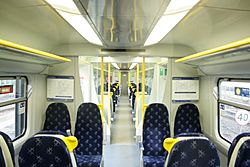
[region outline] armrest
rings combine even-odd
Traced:
[[[141,141],[139,142],[138,143],[139,148],[142,152],[144,149],[143,144]]]
[[[68,130],[67,128],[66,133],[68,136],[72,136],[71,130],[69,128]]]

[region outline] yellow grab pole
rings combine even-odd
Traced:
[[[228,50],[240,47],[245,45],[249,45],[250,43],[250,38],[246,38],[238,41],[232,42],[222,46],[211,49],[204,51],[193,54],[179,59],[175,60],[175,62],[182,62],[189,61],[195,59],[201,58],[209,55],[211,56],[215,56],[216,55],[214,54],[219,52]]]
[[[144,114],[145,110],[144,112],[145,98],[145,57],[143,57],[142,68],[142,120],[144,120]]]
[[[111,122],[111,111],[112,113],[111,108],[110,103],[111,105],[110,100],[111,100],[110,91],[111,85],[110,87],[111,82],[110,78],[111,74],[110,75],[111,67],[109,62],[108,65],[108,100],[109,98],[108,103],[108,124],[110,128]]]
[[[121,78],[121,72],[119,70],[118,74],[119,80],[118,84],[119,82],[119,86],[120,86]]]
[[[128,88],[130,85],[130,72],[128,72]]]
[[[104,121],[104,58],[102,55],[101,60],[101,104],[102,118],[103,123]]]
[[[137,69],[136,76],[137,80],[136,81],[137,89],[136,93],[137,97],[136,98],[136,107],[135,105],[136,109],[136,127],[137,129],[139,123],[138,120],[139,109],[138,105],[139,107],[138,102],[139,102],[138,99],[139,95],[138,97],[139,93],[139,64],[137,64]]]
[[[11,48],[23,51],[28,52],[32,54],[36,54],[46,58],[49,58],[62,61],[67,62],[71,62],[71,60],[67,58],[63,57],[50,53],[43,51],[28,47],[18,44],[8,41],[1,39],[0,40],[0,45]]]

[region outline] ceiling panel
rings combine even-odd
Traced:
[[[190,12],[188,16],[183,19],[170,33],[166,35],[160,43],[182,44],[183,45],[190,46],[196,50],[196,51],[200,51],[208,49],[228,43],[234,41],[249,37],[250,21],[250,0],[210,0],[208,1],[204,1],[204,3],[199,4],[195,9]]]
[[[91,1],[87,0],[79,0],[77,4],[80,5],[79,9],[83,8],[87,11],[91,21],[94,25],[97,31],[101,37],[103,41],[105,46],[111,48],[129,48],[142,47],[145,41],[153,27],[165,10],[170,0],[125,0],[95,0]],[[85,11],[81,12],[85,14]]]
[[[24,28],[28,31],[35,33],[49,39],[56,41],[60,44],[73,43],[77,43],[88,42],[76,31],[62,18],[49,6],[42,0],[21,0],[23,1],[15,0],[0,0],[0,20],[5,20],[12,23]]]

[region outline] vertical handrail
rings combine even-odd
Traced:
[[[111,75],[111,67],[109,62],[108,65],[108,124],[110,128],[111,124],[111,114],[112,110],[111,112],[111,108],[110,104],[111,106],[110,99],[111,101],[111,96],[110,92],[111,86],[110,87],[111,81],[110,79]]]
[[[137,95],[136,100],[136,107],[135,105],[136,109],[136,128],[138,127],[139,121],[138,123],[139,119],[138,121],[139,117],[138,119],[139,113],[139,109],[138,105],[139,107],[138,101],[139,103],[138,97],[139,99],[139,67],[140,69],[139,64],[137,64],[136,79],[137,77],[136,81],[137,89],[136,87],[137,92],[136,90],[136,97]]]
[[[131,83],[130,78],[130,70],[128,73],[128,88],[130,85],[130,81]]]
[[[102,119],[103,123],[105,119],[104,118],[104,58],[102,55],[101,60],[101,107]]]
[[[145,110],[144,112],[145,98],[145,57],[143,57],[142,68],[142,120],[144,120],[144,116]]]

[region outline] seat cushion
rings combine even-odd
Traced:
[[[39,167],[51,167],[49,166],[58,167],[72,167],[71,157],[65,144],[62,140],[58,138],[54,138],[47,136],[43,136],[39,137],[33,137],[27,140],[23,145],[19,154],[19,166],[22,167],[30,167],[34,166]]]
[[[144,156],[143,159],[144,167],[164,167],[164,165],[166,158],[165,156]]]
[[[82,155],[76,154],[76,158],[78,167],[100,167],[101,162],[102,158],[102,156],[100,155]]]
[[[97,105],[93,103],[82,103],[79,107],[77,113],[77,118],[75,128],[75,137],[77,138],[79,143],[76,149],[76,154],[83,155],[102,155],[103,133],[102,123],[100,111]]]
[[[233,151],[234,150],[236,145],[237,145],[240,139],[244,137],[250,136],[250,133],[244,133],[240,134],[234,138],[234,139],[228,151],[228,165],[231,158]],[[242,149],[244,149],[243,146]]]
[[[168,111],[165,105],[160,103],[151,103],[147,108],[145,114],[143,126],[143,145],[144,149],[143,154],[145,156],[165,156],[166,152],[163,147],[163,142],[165,138],[170,137],[170,131],[169,122]]]
[[[173,146],[169,154],[168,159],[167,166],[170,167],[177,167],[175,166],[181,167],[188,166],[193,167],[191,166],[200,167],[218,167],[220,166],[220,162],[218,154],[215,145],[206,138],[204,137],[195,136],[197,137],[190,137],[189,139],[185,139],[178,142]]]
[[[4,140],[7,145],[10,152],[13,164],[15,167],[15,159],[14,161],[15,157],[15,156],[13,144],[11,139],[8,135],[3,132],[0,132],[0,136],[2,136]],[[3,157],[3,152],[1,152],[1,153]]]
[[[233,165],[237,167],[246,167],[250,166],[250,133],[243,133],[237,136],[236,136],[231,145],[228,152],[228,166],[231,165],[231,166]]]
[[[66,130],[71,129],[70,118],[69,112],[67,106],[63,103],[51,103],[48,107],[46,113],[46,119],[45,121],[43,130],[54,131],[58,131],[65,132],[66,134]]]
[[[174,135],[177,135],[181,133],[202,133],[202,132],[199,119],[199,111],[197,107],[193,104],[192,103],[188,103],[186,104],[180,105],[177,110],[177,112],[175,118],[174,131]]]

